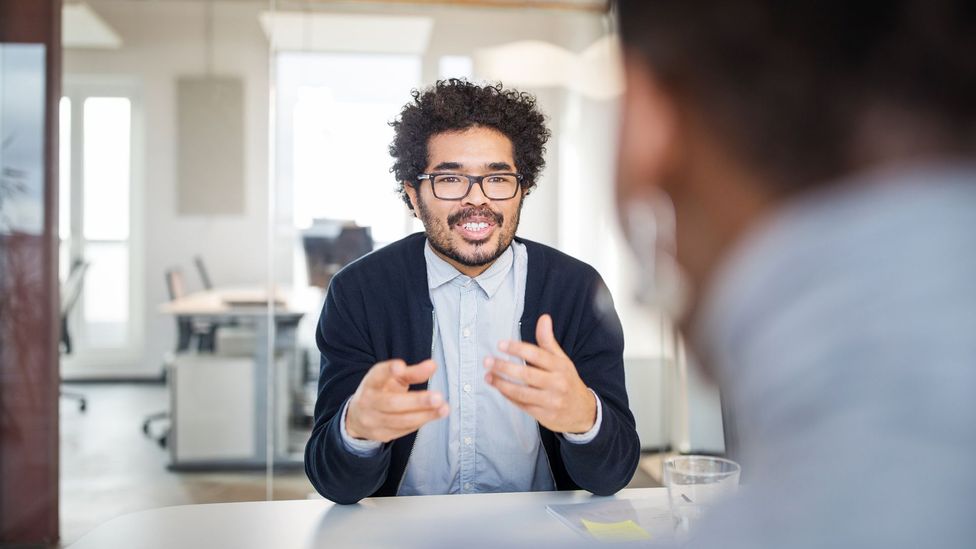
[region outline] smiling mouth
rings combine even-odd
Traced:
[[[452,230],[459,234],[464,240],[472,244],[483,244],[492,236],[496,228],[502,226],[504,218],[500,213],[493,211],[486,207],[480,208],[469,208],[456,212],[448,217],[447,221]]]
[[[476,242],[483,241],[489,237],[496,226],[495,222],[487,219],[472,219],[470,218],[454,225],[455,228],[465,240]]]

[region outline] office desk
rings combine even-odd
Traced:
[[[356,505],[342,506],[323,500],[308,500],[197,505],[163,508],[125,515],[101,525],[72,545],[71,549],[129,549],[254,548],[297,549],[361,547],[433,548],[462,547],[466,549],[474,547],[571,547],[597,545],[594,541],[585,539],[546,511],[546,504],[583,502],[595,499],[588,492],[578,491],[385,498],[368,498]],[[613,497],[627,499],[647,499],[667,510],[667,491],[662,488],[625,489]],[[652,538],[666,538],[668,533],[651,530]]]
[[[253,400],[254,404],[252,421],[253,449],[248,455],[230,459],[179,459],[174,445],[171,445],[171,468],[176,470],[199,469],[244,468],[265,466],[268,437],[267,423],[269,415],[268,366],[271,357],[280,352],[294,354],[297,348],[297,326],[304,313],[290,304],[287,291],[276,290],[274,315],[275,329],[274,349],[269,348],[267,335],[268,321],[267,290],[259,287],[227,287],[194,293],[160,305],[158,310],[164,314],[189,317],[195,321],[225,324],[233,320],[253,326],[256,334],[252,357]],[[280,453],[274,457],[276,464],[295,465],[296,459]],[[171,409],[175,409],[175,403],[171,402]]]
[[[192,293],[177,299],[163,303],[158,307],[161,313],[179,316],[187,316],[205,319],[225,320],[232,318],[251,318],[267,315],[267,289],[254,286],[236,286],[226,287]],[[289,292],[279,289],[275,291],[276,315],[288,316],[297,314],[300,319],[302,313],[290,306]]]

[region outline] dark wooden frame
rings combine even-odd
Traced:
[[[59,358],[58,347],[59,321],[58,272],[58,108],[61,92],[61,0],[0,0],[0,42],[45,44],[46,80],[44,143],[44,227],[41,235],[0,235],[6,240],[0,250],[6,257],[0,259],[7,268],[0,284],[0,447],[0,545],[33,546],[43,547],[56,544],[59,537]]]

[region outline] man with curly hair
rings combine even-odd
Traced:
[[[393,124],[396,135],[390,148],[400,196],[424,224],[425,232],[411,235],[350,264],[333,278],[316,334],[321,356],[321,375],[313,431],[305,453],[306,472],[320,494],[341,504],[375,496],[583,489],[602,495],[612,494],[629,483],[639,460],[639,444],[624,385],[622,330],[605,285],[594,268],[544,245],[516,237],[523,200],[534,186],[544,163],[545,144],[550,134],[532,96],[497,85],[479,85],[452,78],[414,95]]]

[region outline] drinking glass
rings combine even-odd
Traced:
[[[671,457],[664,462],[663,480],[668,492],[668,498],[675,526],[675,534],[679,537],[686,537],[706,512],[708,507],[734,493],[739,485],[740,466],[733,461],[716,457],[694,455]]]

